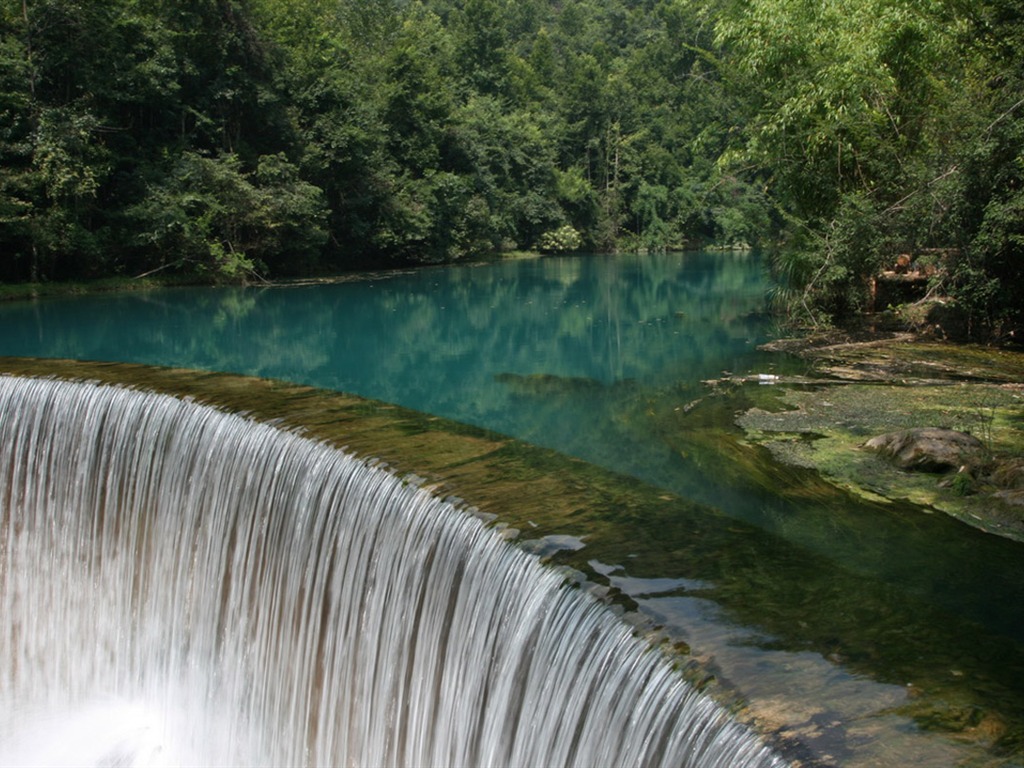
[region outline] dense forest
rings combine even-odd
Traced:
[[[1024,18],[1019,0],[27,0],[6,0],[0,10],[0,278],[9,282],[178,273],[228,281],[324,273],[362,267],[450,261],[499,250],[660,250],[712,245],[770,247],[782,283],[781,302],[808,323],[848,316],[873,302],[873,275],[896,266],[927,276],[930,291],[957,306],[967,333],[1004,339],[1024,327]]]

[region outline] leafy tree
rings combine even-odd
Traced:
[[[1019,53],[1024,45],[1024,12],[1017,4],[996,0],[987,0],[961,8],[969,23],[962,29],[964,49],[972,51],[979,84],[969,92],[970,104],[960,112],[970,131],[954,155],[954,162],[943,181],[950,199],[947,236],[951,245],[959,246],[950,265],[950,288],[964,314],[969,334],[1021,341],[1024,330],[1024,144],[1024,64]]]
[[[31,168],[32,145],[33,72],[20,21],[8,8],[0,12],[0,74],[0,231],[2,239],[3,255],[0,265],[0,277],[27,279],[38,273],[38,266],[33,256],[32,220],[38,183]]]
[[[226,154],[210,157],[187,151],[175,160],[168,173],[160,175],[143,200],[127,212],[136,222],[138,244],[174,258],[158,267],[189,265],[193,270],[216,279],[232,280],[251,276],[260,277],[269,261],[296,270],[314,260],[327,235],[322,225],[326,214],[319,189],[299,180],[293,166],[281,155],[261,156],[256,172],[246,174],[238,155]]]
[[[449,22],[454,43],[453,55],[459,72],[473,92],[488,95],[501,94],[508,86],[508,68],[505,37],[501,22],[501,8],[496,0],[466,0]]]
[[[748,0],[732,4],[716,23],[717,41],[727,51],[740,83],[756,92],[756,115],[745,128],[744,159],[769,172],[768,187],[789,223],[792,247],[781,255],[780,270],[794,281],[799,303],[814,318],[820,312],[841,317],[866,305],[870,278],[902,252],[949,245],[950,227],[934,225],[948,214],[951,201],[941,181],[958,170],[948,164],[974,120],[964,121],[970,94],[974,94],[971,66],[975,57],[962,38],[962,21],[946,3],[925,1],[851,0],[826,4],[809,4],[793,0]]]

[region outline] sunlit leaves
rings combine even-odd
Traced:
[[[844,192],[889,183],[927,139],[927,124],[935,110],[941,111],[943,95],[933,83],[936,66],[951,54],[954,29],[948,26],[940,3],[923,0],[896,3],[891,0],[839,0],[827,3],[807,3],[800,0],[749,0],[718,22],[718,41],[733,52],[737,66],[758,89],[761,111],[748,131],[751,158],[774,169],[783,191],[806,217],[829,217]]]
[[[98,142],[98,121],[94,114],[69,108],[51,108],[40,111],[33,139],[33,164],[50,200],[67,202],[74,205],[95,197],[105,171],[103,147]]]
[[[1007,40],[1020,41],[1002,0],[969,5],[952,0],[837,0],[821,4],[794,0],[735,0],[716,21],[716,34],[737,85],[755,94],[751,118],[744,127],[743,160],[770,172],[767,186],[804,253],[779,258],[782,273],[792,278],[800,310],[809,317],[823,311],[839,318],[867,304],[869,280],[902,254],[942,250],[947,272],[932,287],[953,291],[970,313],[1021,304],[1014,289],[992,292],[992,285],[1019,285],[1024,249],[1014,236],[1018,210],[1014,172],[1015,140],[1005,141],[1005,133],[1018,119],[1020,67],[1005,56]]]

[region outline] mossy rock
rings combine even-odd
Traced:
[[[864,444],[864,448],[876,452],[889,459],[898,467],[905,470],[935,473],[946,473],[962,467],[977,467],[982,465],[986,458],[986,448],[980,440],[969,433],[944,428],[925,427],[896,431],[873,437]]]
[[[767,350],[792,354],[805,360],[809,370],[799,379],[779,379],[775,403],[740,406],[737,421],[748,441],[768,447],[775,459],[788,465],[814,469],[830,482],[873,501],[906,500],[927,509],[940,510],[985,531],[1024,542],[1024,515],[1015,492],[1024,486],[1024,353],[1018,350],[944,343],[904,333],[885,337],[874,333],[855,338],[830,334],[817,338],[781,340],[765,346]],[[935,475],[908,472],[862,447],[869,437],[924,428],[949,430],[969,435],[972,448],[952,461],[930,464],[938,472],[964,468],[964,472],[937,482]]]

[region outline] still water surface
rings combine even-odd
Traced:
[[[150,363],[236,372],[301,382],[375,398],[499,431],[592,459],[614,431],[616,407],[642,389],[695,381],[754,364],[760,357],[754,348],[769,332],[763,312],[766,283],[756,258],[739,256],[688,255],[644,258],[631,257],[553,258],[395,274],[340,284],[262,288],[187,288],[106,296],[100,295],[0,306],[1,354]],[[638,446],[630,445],[608,462],[629,461]]]
[[[799,364],[756,350],[773,332],[764,308],[768,283],[759,258],[744,253],[552,258],[377,275],[341,283],[258,288],[178,289],[0,305],[0,355],[134,362],[251,374],[355,393],[503,432],[629,474],[707,506],[736,524],[703,528],[678,519],[630,520],[635,541],[617,549],[583,548],[590,570],[689,645],[760,709],[806,745],[815,759],[852,765],[950,765],[1002,738],[998,751],[1016,746],[1024,716],[1024,575],[1018,547],[913,508],[872,506],[840,496],[784,497],[725,481],[712,459],[685,455],[662,435],[665,416],[705,393],[701,380],[732,373],[788,373]],[[972,733],[969,748],[957,743],[966,731]]]

